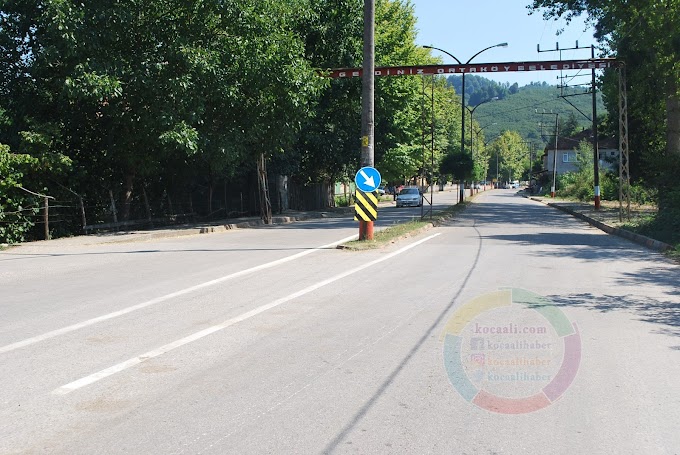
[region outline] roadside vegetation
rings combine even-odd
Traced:
[[[677,33],[671,32],[680,29],[680,0],[660,2],[631,2],[623,0],[533,0],[529,6],[531,12],[542,14],[545,19],[562,19],[566,21],[585,13],[597,31],[600,55],[615,57],[625,63],[627,77],[630,159],[630,169],[632,182],[631,195],[641,203],[652,202],[657,208],[657,213],[625,227],[674,246],[676,257],[680,244],[680,194],[677,178],[680,173],[680,63],[680,50]],[[602,133],[615,137],[618,133],[618,74],[608,70],[600,80],[605,104],[610,115],[602,121]]]
[[[621,222],[617,220],[609,223],[617,227],[628,230],[671,245],[674,249],[668,253],[677,257],[680,250],[680,190],[672,190],[663,197],[667,204],[666,210],[659,210],[659,193],[657,188],[640,180],[630,186],[631,210],[631,219]],[[592,164],[592,145],[583,141],[576,150],[579,164],[578,171],[558,175],[556,197],[560,199],[592,203],[594,199],[593,179],[594,171]],[[616,211],[619,206],[619,178],[617,174],[610,172],[600,172],[600,179],[602,210]],[[544,194],[546,188],[550,187],[549,179],[543,182]]]
[[[153,221],[154,225],[260,215],[267,222],[273,212],[289,209],[312,210],[351,204],[350,198],[333,195],[336,182],[350,182],[359,167],[360,79],[326,79],[325,69],[359,67],[362,60],[363,3],[352,0],[199,1],[155,0],[128,2],[81,2],[70,0],[3,1],[0,12],[0,154],[0,244],[83,233],[84,225]],[[522,87],[499,84],[471,75],[467,103],[470,109],[483,105],[466,124],[468,145],[461,151],[460,77],[398,77],[376,78],[375,163],[386,185],[431,183],[448,181],[529,180],[529,170],[541,171],[540,153],[530,154],[528,141],[548,140],[535,110],[549,108],[561,113],[560,136],[588,123],[576,110],[587,112],[588,97],[572,97],[575,108],[551,96],[545,83]],[[680,29],[680,0],[632,3],[622,0],[527,0],[530,12],[542,14],[548,20],[586,15],[598,31],[599,54],[624,60],[627,69],[631,186],[636,203],[656,205],[659,213],[631,227],[677,245],[680,197],[676,188],[680,167],[680,51],[674,31]],[[376,0],[376,66],[441,64],[442,59],[417,44],[415,7],[409,0]],[[606,70],[599,79],[603,109],[598,109],[601,135],[618,135],[618,72]],[[592,174],[586,169],[563,177],[557,188],[565,197],[592,198]],[[617,176],[602,174],[602,197],[616,199]]]
[[[49,232],[53,238],[81,233],[85,224],[118,223],[152,219],[156,222],[222,219],[231,216],[260,215],[266,221],[273,211],[289,208],[301,210],[325,209],[334,205],[332,189],[336,182],[350,182],[359,167],[361,79],[328,79],[322,73],[327,69],[359,66],[362,59],[363,3],[352,0],[276,0],[259,2],[207,0],[196,4],[180,0],[149,0],[142,2],[79,2],[71,0],[38,0],[30,2],[3,2],[0,11],[0,90],[0,242],[12,243],[44,237],[45,196],[49,201]],[[404,183],[425,172],[429,182],[439,177],[439,160],[458,151],[461,124],[457,93],[443,78],[433,78],[434,103],[424,103],[421,77],[377,78],[375,112],[390,112],[375,119],[375,161],[386,183]],[[376,65],[424,65],[441,61],[416,43],[416,19],[412,3],[402,0],[376,0]],[[422,118],[435,118],[434,167],[423,170]],[[482,152],[478,153],[479,168],[485,166]]]

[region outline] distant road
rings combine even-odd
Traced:
[[[0,252],[0,454],[29,453],[71,454],[420,453],[593,453],[677,453],[680,446],[680,286],[680,268],[657,253],[604,233],[551,208],[517,196],[515,190],[497,190],[480,195],[465,212],[444,225],[379,250],[351,252],[334,247],[357,234],[357,223],[347,217],[152,241],[90,245],[74,242],[42,242]],[[420,209],[384,208],[378,222],[386,224],[420,213]]]

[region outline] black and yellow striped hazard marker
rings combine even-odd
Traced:
[[[357,189],[355,195],[355,214],[354,221],[365,221],[367,222],[376,220],[378,216],[377,212],[378,200],[378,191],[368,192],[364,192]]]

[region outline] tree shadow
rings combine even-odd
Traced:
[[[547,246],[552,247],[538,251],[534,250],[526,254],[541,258],[572,258],[584,261],[632,261],[648,259],[653,253],[646,249],[619,238],[606,235],[597,235],[590,233],[566,232],[562,233],[552,232],[545,232],[532,234],[508,234],[484,236],[484,239],[517,243],[524,246]]]
[[[649,267],[633,272],[626,272],[622,273],[622,277],[617,280],[619,284],[623,285],[656,286],[661,286],[667,294],[675,296],[680,296],[680,268],[676,267]]]
[[[547,296],[555,306],[584,308],[602,313],[606,313],[614,311],[625,311],[633,314],[640,320],[657,326],[653,333],[680,337],[680,301],[666,300],[660,300],[649,297],[634,295],[596,295],[589,293],[580,293],[578,294],[556,295]],[[672,347],[672,349],[680,349],[680,347]]]

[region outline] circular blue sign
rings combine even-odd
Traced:
[[[358,189],[364,192],[372,192],[376,190],[379,186],[381,182],[381,177],[379,172],[375,168],[367,166],[360,169],[357,173],[355,177],[355,183]]]

